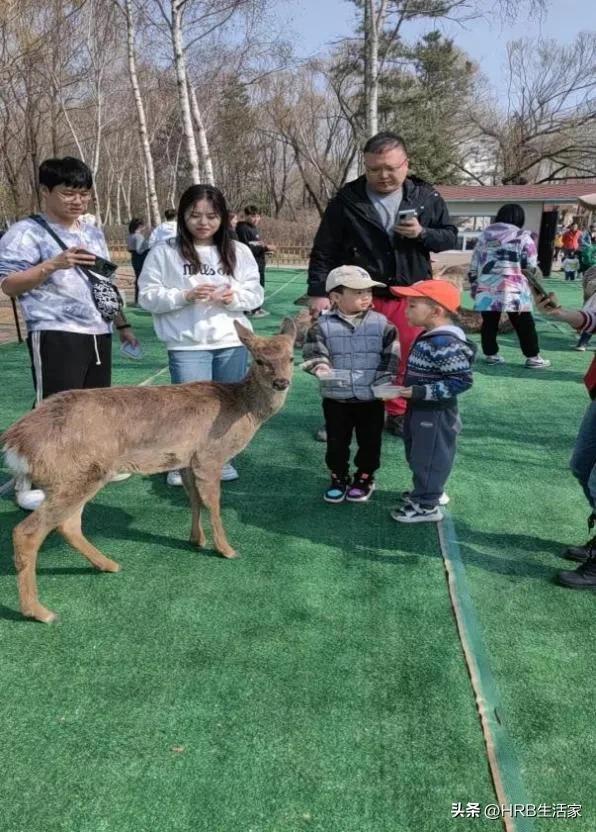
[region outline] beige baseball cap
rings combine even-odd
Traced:
[[[353,289],[368,289],[376,286],[385,287],[385,284],[377,281],[373,281],[367,271],[360,267],[352,265],[346,265],[332,269],[328,274],[326,281],[326,292],[329,292],[341,286]]]

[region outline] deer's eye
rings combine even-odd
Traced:
[[[261,359],[255,359],[256,364],[260,366],[264,366],[265,364],[265,362]]]

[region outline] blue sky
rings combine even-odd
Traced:
[[[468,22],[464,27],[451,23],[440,27],[448,35],[478,63],[482,72],[487,76],[493,87],[497,88],[505,63],[507,42],[520,37],[527,37],[535,40],[539,37],[554,38],[565,44],[571,43],[578,32],[596,28],[596,2],[592,0],[550,0],[548,11],[541,19],[522,14],[515,23],[502,24],[496,20],[477,20]],[[346,0],[282,0],[278,5],[277,18],[288,26],[284,34],[294,43],[297,55],[304,56],[324,50],[326,45],[353,32],[356,7]],[[431,26],[416,23],[403,31],[406,39],[413,39]]]

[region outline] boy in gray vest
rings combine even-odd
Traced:
[[[392,383],[396,375],[399,362],[399,344],[395,327],[381,314],[372,309],[372,288],[383,284],[372,280],[365,270],[357,266],[341,266],[330,271],[325,282],[332,306],[328,313],[320,316],[308,331],[303,349],[304,359],[303,369],[317,376],[322,382],[323,406],[327,436],[326,463],[331,473],[331,482],[324,494],[324,500],[331,503],[367,501],[374,489],[374,473],[379,468],[385,404],[374,396],[371,386]],[[358,447],[355,459],[357,469],[351,481],[349,471],[351,438],[355,430]]]

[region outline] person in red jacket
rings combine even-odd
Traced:
[[[401,353],[397,384],[403,382],[409,349],[422,330],[409,324],[406,315],[407,300],[391,295],[390,287],[411,285],[416,282],[432,278],[430,254],[456,248],[457,229],[451,222],[446,204],[434,186],[411,174],[405,142],[401,136],[392,132],[381,132],[369,139],[363,147],[364,175],[344,185],[327,206],[314,240],[309,262],[308,293],[312,315],[320,314],[329,308],[330,302],[325,291],[325,282],[330,270],[343,265],[355,265],[365,269],[374,280],[384,285],[373,290],[373,306],[376,311],[386,316],[398,331]],[[396,435],[402,435],[406,404],[403,397],[386,402],[386,429]]]
[[[565,231],[562,236],[562,240],[564,255],[574,255],[580,246],[581,233],[576,222],[573,222]]]

